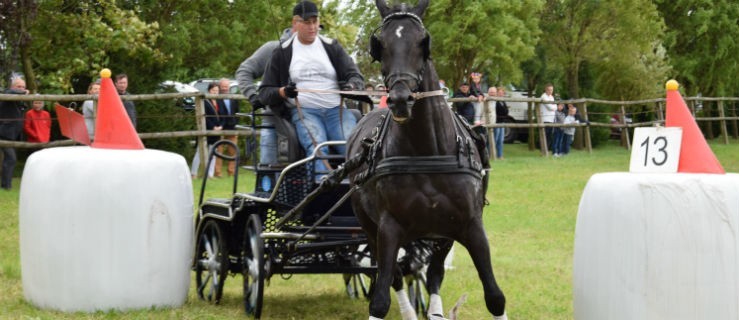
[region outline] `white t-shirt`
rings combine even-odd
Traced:
[[[555,122],[555,113],[557,109],[557,105],[552,103],[550,104],[543,103],[540,108],[541,112],[542,122],[551,122],[551,123]],[[545,101],[555,101],[554,97],[543,92],[541,99]]]
[[[326,51],[320,39],[316,38],[314,42],[308,45],[302,44],[296,37],[293,41],[292,48],[293,46],[292,58],[289,69],[290,78],[296,85],[297,89],[338,90],[337,74],[331,63]],[[298,97],[301,107],[312,108],[332,108],[340,105],[341,99],[340,94],[333,94],[300,92]]]

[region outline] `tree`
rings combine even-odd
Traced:
[[[540,0],[528,0],[512,2],[499,0],[481,1],[442,0],[431,2],[423,20],[432,37],[432,57],[439,76],[453,83],[458,83],[473,69],[486,73],[492,82],[504,84],[521,79],[522,74],[519,68],[520,63],[534,55],[534,46],[539,36],[538,21],[538,12],[542,4]],[[377,10],[373,4],[359,0],[350,0],[348,19],[364,27],[359,30],[359,38],[354,48],[360,61],[360,67],[366,66],[370,59],[366,51],[369,36],[380,23]]]
[[[658,54],[664,27],[652,2],[647,0],[604,1],[576,0],[567,1],[555,0],[548,0],[541,19],[543,33],[542,43],[547,55],[557,67],[561,67],[569,98],[581,97],[580,88],[582,64],[586,60],[591,67],[604,72],[611,71],[599,78],[600,88],[605,90],[609,98],[629,98],[635,93],[652,92],[657,85],[654,79],[662,78],[665,70],[664,57]],[[618,73],[623,68],[630,68],[630,73]]]
[[[37,82],[31,64],[31,46],[32,40],[31,27],[35,21],[38,5],[34,0],[1,0],[0,5],[0,50],[3,62],[0,68],[0,75],[4,79],[9,78],[7,73],[12,73],[17,66],[19,58],[26,78],[28,89],[33,92],[37,91]]]
[[[701,93],[705,96],[713,96],[736,95],[739,90],[739,80],[736,76],[739,72],[736,54],[739,48],[739,5],[736,1],[720,0],[714,1],[676,0],[670,1],[654,0],[667,26],[667,38],[665,42],[667,53],[671,60],[675,71],[675,78],[679,80],[685,90],[691,94]]]
[[[144,23],[130,11],[119,9],[112,0],[71,1],[57,0],[49,0],[40,3],[37,19],[31,29],[32,38],[29,61],[23,63],[31,70],[35,71],[46,92],[74,92],[73,85],[80,77],[89,80],[94,77],[104,67],[109,67],[116,73],[124,69],[123,63],[118,64],[110,57],[117,56],[128,56],[126,64],[149,65],[164,62],[164,55],[153,46],[159,34],[157,25]],[[27,78],[30,72],[26,71]]]

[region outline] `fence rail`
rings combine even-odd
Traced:
[[[539,130],[539,146],[542,154],[548,154],[544,130],[548,127],[571,127],[582,128],[587,151],[592,152],[590,127],[601,127],[621,129],[624,146],[630,149],[629,128],[651,126],[664,123],[665,98],[630,101],[614,101],[586,98],[570,100],[544,101],[538,98],[486,97],[485,108],[490,108],[494,111],[494,101],[521,102],[528,104],[528,123],[492,123],[486,119],[484,126],[492,138],[492,128],[528,128],[532,130]],[[153,94],[128,95],[121,97],[125,100],[138,101],[163,100],[195,97],[195,111],[193,117],[197,129],[188,131],[162,132],[139,133],[141,140],[186,137],[196,137],[200,141],[199,145],[202,149],[200,154],[203,158],[206,153],[206,136],[228,135],[249,136],[256,134],[250,130],[208,131],[205,124],[204,99],[227,99],[246,100],[245,96],[238,94],[222,94],[215,95],[200,93],[160,93]],[[725,144],[729,144],[729,132],[727,123],[731,123],[732,127],[731,135],[736,139],[738,134],[737,123],[737,104],[739,97],[686,97],[684,99],[695,116],[696,108],[704,103],[715,103],[718,116],[710,116],[715,108],[706,108],[708,116],[696,117],[696,121],[712,123],[719,122],[720,132]],[[577,106],[587,123],[569,124],[542,123],[539,116],[542,103],[570,103]],[[0,101],[30,101],[77,102],[87,100],[97,101],[98,97],[93,95],[28,95],[0,94]],[[71,140],[60,140],[47,143],[34,143],[0,140],[0,147],[35,148],[75,145]],[[626,115],[635,113],[626,111],[635,106],[650,106],[643,113],[654,113],[654,120],[635,123],[625,123]],[[591,115],[601,115],[604,114],[619,114],[621,123],[607,123],[590,121]],[[610,112],[588,112],[588,106],[596,105],[606,107]],[[451,98],[448,102],[477,101],[476,99],[460,98]],[[528,143],[533,147],[535,138],[530,134]],[[492,144],[491,151],[494,152],[494,139],[489,139]]]

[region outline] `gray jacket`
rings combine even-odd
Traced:
[[[243,94],[247,97],[257,94],[257,90],[256,79],[260,78],[264,73],[266,67],[272,56],[273,51],[279,46],[280,42],[288,39],[291,35],[291,30],[288,28],[284,30],[279,41],[275,40],[267,42],[255,51],[252,55],[242,62],[235,73],[235,77],[238,83],[239,88]]]

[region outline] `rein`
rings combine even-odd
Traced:
[[[296,89],[297,92],[315,93],[322,94],[339,94],[354,95],[377,96],[387,96],[389,92],[375,91],[356,91],[334,90],[312,89]],[[432,90],[434,91],[419,92],[415,92],[411,93],[414,99],[421,99],[429,97],[438,96],[444,96],[446,95],[443,90]]]

